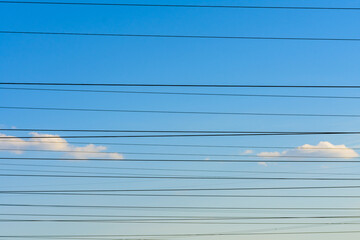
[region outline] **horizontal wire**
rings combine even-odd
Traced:
[[[30,161],[28,160],[45,161],[61,161],[65,160],[82,161],[100,161],[123,162],[191,162],[214,163],[255,163],[262,162],[269,163],[273,162],[277,163],[281,162],[296,163],[351,163],[360,163],[360,161],[350,160],[299,160],[295,159],[291,160],[266,160],[271,157],[264,157],[265,159],[256,159],[250,160],[246,159],[236,160],[221,159],[223,160],[216,159],[212,160],[196,159],[131,159],[127,158],[121,159],[99,158],[52,158],[46,157],[48,158],[32,157],[0,157],[0,160],[23,160]]]
[[[308,180],[331,181],[355,181],[360,180],[360,178],[326,178],[304,177],[240,177],[218,176],[160,176],[156,175],[152,176],[138,176],[116,175],[66,175],[34,174],[0,174],[0,177],[39,177],[62,178],[131,178],[138,179],[136,178],[143,179],[141,178],[148,179],[146,178],[152,179],[150,178],[159,179],[196,179],[201,180],[201,179],[205,180],[209,179],[220,180],[278,180]]]
[[[238,145],[210,145],[188,144],[159,144],[153,143],[155,144],[149,143],[119,143],[115,142],[111,143],[107,142],[79,142],[67,141],[68,143],[75,144],[96,144],[100,145],[129,146],[143,146],[170,147],[180,147],[203,148],[248,148],[271,149],[276,148],[283,149],[287,149],[296,148],[300,146],[254,146],[248,145],[250,146]],[[333,149],[344,150],[344,148],[335,147],[333,148],[320,147],[316,147],[317,150],[326,149],[331,150]],[[31,142],[46,143],[57,143],[59,142],[53,141],[37,141],[31,140]],[[349,147],[352,149],[356,150],[360,150],[360,147]],[[13,139],[15,140],[11,140],[11,142],[24,142],[19,140]],[[302,149],[313,149],[315,148],[307,147],[302,147]],[[0,143],[6,141],[8,140],[0,139]]]
[[[18,31],[4,30],[0,30],[0,34],[10,34],[33,35],[37,35],[68,36],[86,36],[119,37],[129,37],[152,38],[169,38],[192,39],[205,39],[240,40],[278,40],[313,41],[338,41],[355,42],[359,42],[360,38],[338,38],[316,37],[273,37],[251,36],[240,36],[202,35],[183,35],[161,34],[138,34],[116,33],[102,33],[80,32],[61,32],[39,31]]]
[[[345,189],[360,188],[360,186],[350,185],[352,186],[315,186],[283,187],[247,187],[235,188],[237,187],[229,188],[181,188],[151,189],[91,189],[85,190],[87,189],[61,190],[0,190],[0,193],[39,193],[43,192],[47,193],[76,192],[156,192],[163,191],[167,192],[180,191],[238,191],[242,190],[246,191],[251,190],[291,190],[314,189]]]
[[[359,159],[360,157],[344,157],[322,156],[314,156],[308,155],[304,156],[300,155],[291,155],[269,156],[265,156],[250,154],[214,154],[210,153],[206,154],[196,153],[181,153],[147,152],[125,152],[121,151],[121,154],[134,155],[154,155],[159,156],[157,155],[184,156],[203,156],[208,157],[206,156],[217,157],[243,157],[266,158],[314,158],[319,159],[317,158],[323,159],[321,158],[330,159],[335,159],[344,158]],[[55,152],[62,153],[60,152],[67,153],[84,153],[95,154],[99,155],[104,154],[115,153],[113,152],[107,152],[87,151],[65,150],[38,149],[33,149],[11,148],[0,148],[0,151],[14,151],[37,152]],[[309,150],[319,150],[316,148],[309,148]],[[345,148],[341,150],[349,151],[351,149]],[[301,150],[307,150],[302,148],[301,148]],[[334,150],[340,150],[339,148]]]
[[[93,2],[67,2],[45,1],[0,1],[0,3],[9,4],[27,4],[50,5],[68,5],[91,6],[107,6],[130,7],[160,7],[183,8],[208,8],[212,9],[216,8],[223,9],[273,9],[294,10],[360,10],[360,8],[356,7],[323,7],[301,6],[264,6],[242,5],[210,5],[188,4],[159,4],[137,3],[115,3]]]
[[[355,135],[360,134],[360,132],[283,132],[267,133],[225,133],[203,134],[162,134],[140,135],[76,135],[62,136],[62,138],[121,138],[158,138],[179,137],[229,137],[252,136],[297,136],[302,135],[300,136],[307,135]],[[57,139],[61,137],[57,136],[19,136],[15,137],[11,136],[0,136],[0,139],[12,139],[16,138],[31,139]]]
[[[18,204],[12,203],[0,203],[0,207],[32,207],[55,208],[93,208],[98,209],[96,208],[103,209],[160,209],[191,210],[222,210],[220,211],[229,210],[272,210],[281,211],[286,210],[286,211],[290,210],[313,211],[313,210],[320,211],[328,211],[332,210],[337,211],[360,211],[360,206],[359,208],[353,207],[296,207],[217,207],[205,206],[207,207],[201,206],[138,206],[130,205],[132,206],[126,205],[128,206],[118,205],[72,205],[50,204],[27,204],[29,203],[22,204],[16,203]]]
[[[230,133],[253,134],[332,134],[349,133],[360,134],[360,131],[346,131],[348,132],[340,131],[341,132],[327,131],[298,131],[249,131],[227,130],[140,130],[118,129],[58,129],[50,128],[46,129],[42,128],[0,128],[0,131],[28,131],[47,132],[51,131],[68,132],[98,132],[103,133],[107,132],[112,133],[116,132],[125,133]]]
[[[99,193],[75,193],[63,192],[59,193],[51,192],[1,192],[1,194],[8,195],[37,195],[60,196],[58,195],[65,196],[99,196],[106,197],[104,196],[115,197],[184,197],[203,198],[201,197],[210,198],[348,198],[346,199],[355,198],[360,198],[360,195],[243,195],[229,194],[225,195],[217,194],[124,194],[126,193],[118,194],[113,194],[109,193],[105,194]],[[291,179],[294,180],[296,179]]]
[[[349,223],[317,222],[308,222],[310,223],[302,222],[256,222],[228,221],[230,220],[217,222],[215,220],[213,221],[184,221],[186,220],[180,221],[169,221],[159,220],[145,221],[131,220],[133,221],[127,220],[123,220],[125,221],[116,221],[116,223],[135,224],[151,223],[152,224],[198,224],[209,225],[215,225],[213,224],[220,225],[273,225],[301,225],[305,226],[310,225],[359,225],[360,223]],[[17,222],[22,222],[19,218]],[[3,220],[4,223],[7,220]],[[133,237],[132,240],[134,240]]]
[[[130,113],[145,113],[168,114],[180,114],[215,115],[228,115],[251,116],[277,116],[282,117],[280,116],[289,117],[340,117],[359,118],[360,114],[323,114],[301,113],[271,113],[249,112],[224,112],[202,111],[181,111],[159,110],[143,110],[121,109],[102,109],[80,108],[64,108],[42,107],[18,107],[0,106],[0,109],[25,110],[35,110],[58,111],[69,111],[92,112],[107,112]]]
[[[108,221],[119,220],[123,220],[120,218],[129,218],[130,220],[134,218],[144,218],[141,220],[147,220],[147,218],[152,218],[151,220],[157,219],[161,221],[164,217],[167,220],[218,220],[254,220],[277,219],[332,219],[355,218],[360,218],[360,216],[356,215],[324,216],[255,216],[257,217],[249,216],[215,216],[181,216],[155,215],[157,216],[151,215],[143,215],[139,216],[131,215],[107,215],[85,214],[35,214],[31,213],[31,214],[4,213],[5,214],[0,214],[0,216],[22,216],[41,217],[45,216],[60,217],[93,217],[110,218],[112,217],[120,219],[112,219]],[[107,221],[107,219],[96,219],[99,221]],[[32,219],[24,219],[27,220],[34,220]],[[78,221],[77,219],[73,221]],[[91,219],[88,220],[92,221]]]
[[[266,174],[289,174],[312,175],[339,175],[354,176],[358,176],[358,173],[343,173],[325,172],[327,173],[319,172],[303,172],[281,171],[257,171],[235,170],[219,170],[197,169],[181,169],[175,168],[177,169],[165,168],[131,168],[123,167],[125,168],[117,167],[104,167],[98,166],[94,167],[84,166],[68,166],[60,165],[38,164],[24,164],[4,163],[0,163],[0,166],[22,166],[43,167],[60,168],[91,169],[109,169],[113,170],[117,169],[122,170],[131,170],[154,171],[163,171],[170,172],[168,171],[181,172],[200,172],[223,173],[244,173],[253,174],[257,173]],[[119,174],[113,172],[109,173],[109,172],[104,173],[104,172],[80,172],[82,173],[110,174]],[[55,171],[58,172],[64,172],[71,173],[71,171]],[[38,172],[41,170],[35,170]],[[48,172],[54,172],[53,170]],[[36,171],[34,170],[28,170],[31,171]],[[16,169],[11,169],[14,170]]]
[[[237,131],[181,131],[148,131],[130,130],[129,130],[123,132],[127,132],[133,133],[140,132],[144,132],[153,133],[151,132],[160,133],[164,133],[162,134],[140,135],[76,135],[62,136],[62,138],[140,138],[175,137],[220,137],[251,136],[278,136],[317,135],[355,135],[360,134],[360,131],[332,131],[294,132],[283,132],[279,131],[275,132],[258,131],[260,132],[250,131],[243,131],[245,132]],[[12,136],[0,136],[0,139],[12,139],[16,138],[31,139],[53,139],[60,138],[60,136],[20,136],[16,137]],[[165,133],[191,133],[194,132],[204,133],[211,132],[215,133],[204,134],[163,134]],[[88,132],[96,131],[97,130],[92,130]],[[82,130],[76,130],[81,132]]]
[[[153,84],[145,83],[73,83],[75,82],[70,83],[44,82],[0,82],[0,85],[28,85],[51,86],[94,86],[117,87],[179,87],[212,88],[341,88],[339,89],[346,88],[344,89],[351,88],[349,89],[356,88],[354,89],[360,88],[360,85],[267,85],[245,84],[163,84],[151,83]]]
[[[107,237],[111,238],[120,237],[187,237],[218,236],[229,236],[252,235],[279,235],[296,234],[294,235],[303,234],[339,234],[356,233],[360,233],[360,230],[350,230],[346,231],[325,231],[319,232],[321,231],[315,232],[252,232],[230,233],[191,233],[169,234],[128,234],[106,235],[30,235],[18,235],[14,236],[8,235],[0,235],[1,238],[21,238],[22,236],[36,238],[46,238],[57,237],[55,238],[64,237],[71,237],[69,238],[78,237]]]
[[[190,92],[167,92],[161,91],[163,92],[153,91],[131,91],[109,90],[101,90],[67,89],[58,89],[36,88],[27,88],[11,87],[13,88],[7,87],[0,87],[0,90],[21,90],[40,91],[44,91],[67,92],[79,92],[100,93],[104,93],[127,94],[140,94],[163,95],[172,95],[177,96],[175,95],[194,96],[212,96],[235,97],[259,97],[282,98],[298,98],[321,99],[355,99],[353,100],[360,99],[360,96],[340,96],[318,95],[295,95],[273,94],[248,94],[226,93],[212,93]]]
[[[12,171],[29,172],[33,172],[31,173],[37,172],[54,173],[68,173],[87,174],[124,174],[128,175],[137,176],[141,174],[127,173],[129,172],[124,173],[120,172],[114,173],[115,172],[110,173],[106,172],[96,172],[72,171],[63,171],[45,170],[33,170],[25,169],[27,170],[21,169],[7,169],[1,168],[0,171],[7,171],[5,172]],[[140,175],[148,175],[152,176],[153,175],[147,174],[140,173],[142,174]],[[170,176],[168,175],[157,175],[160,176]],[[170,175],[173,176],[180,176],[178,175]]]

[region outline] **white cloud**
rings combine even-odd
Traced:
[[[269,165],[265,162],[258,162],[258,166],[259,165],[266,167]]]
[[[11,150],[4,150],[18,154],[24,153],[23,149],[24,150],[45,150],[57,152],[57,151],[61,152],[62,150],[65,155],[80,159],[99,158],[119,159],[123,159],[123,156],[121,154],[114,152],[102,152],[108,149],[107,147],[99,145],[89,144],[81,147],[70,144],[64,139],[57,135],[43,134],[33,132],[29,134],[35,137],[52,137],[50,138],[30,138],[29,140],[25,140],[17,137],[3,134],[0,133],[0,137],[10,137],[0,141],[0,149],[13,149]]]
[[[352,149],[345,146],[344,144],[340,145],[335,145],[329,142],[325,141],[321,141],[316,145],[305,144],[294,149],[291,149],[280,152],[262,152],[256,155],[262,157],[272,157],[287,156],[292,157],[290,156],[319,157],[324,157],[347,158],[352,158],[357,157],[360,155]]]
[[[246,150],[242,153],[245,154],[249,154],[253,153],[253,150]]]

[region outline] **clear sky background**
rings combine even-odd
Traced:
[[[49,36],[0,34],[0,82],[124,83],[209,84],[359,85],[360,42],[193,39],[171,39],[118,37]],[[360,11],[239,9],[210,9],[88,6],[51,6],[11,4],[0,4],[0,30],[149,34],[249,36],[280,37],[305,37],[360,38]],[[80,112],[0,109],[0,127],[6,128],[95,129],[171,130],[302,131],[358,131],[360,118],[204,115],[159,114],[143,113]],[[289,163],[261,165],[257,163],[245,164],[210,163],[219,158],[215,154],[234,154],[239,156],[225,159],[248,159],[240,154],[282,151],[287,149],[153,147],[123,145],[107,146],[107,151],[122,154],[124,158],[171,159],[201,159],[202,163],[144,163],[73,161],[46,162],[1,160],[1,164],[45,164],[78,167],[73,169],[48,167],[1,165],[1,173],[30,173],[8,169],[52,171],[91,171],[95,173],[216,176],[295,177],[336,177],[335,173],[357,174],[360,169],[359,164]],[[337,114],[359,114],[359,99],[327,99],[205,96],[63,92],[5,89],[3,85],[0,89],[0,106],[120,109],[147,110]],[[0,203],[178,206],[282,207],[360,207],[360,199],[352,198],[201,198],[179,197],[104,197],[13,195],[1,194]],[[344,182],[224,180],[85,179],[37,178],[31,177],[0,177],[0,190],[71,189],[123,189],[199,187],[250,187],[358,185],[359,181]],[[1,235],[72,234],[132,234],[237,232],[264,229],[272,231],[279,225],[126,224],[19,222],[13,223],[0,223]],[[185,144],[259,146],[282,146],[297,147],[306,144],[317,145],[321,140],[333,145],[345,145],[350,148],[360,147],[359,136],[321,136],[284,136],[140,139],[87,139],[83,141],[146,144]],[[254,94],[360,96],[360,90],[336,89],[204,89],[141,88],[123,87],[110,90],[147,91],[167,91]],[[111,214],[118,215],[173,215],[234,216],[235,212],[196,212],[95,210],[1,207],[1,213]],[[153,3],[210,4],[349,7],[360,7],[359,1],[172,1],[159,0]],[[360,195],[359,189],[331,190],[311,190],[226,192],[230,194],[287,195]],[[236,216],[333,215],[359,215],[360,212],[266,212],[238,211]],[[220,173],[157,171],[109,169],[81,169],[81,167],[150,168],[235,171],[260,171],[263,173]],[[294,235],[266,236],[267,239],[337,239],[341,238],[358,239],[358,234],[341,235]],[[69,157],[69,155],[55,152],[17,152],[1,151],[1,157]],[[335,225],[333,226],[308,226],[308,228],[283,231],[330,231],[357,230],[357,225]],[[205,156],[178,156],[130,155],[125,152],[201,153]],[[29,132],[2,132],[3,134],[21,137],[31,136]],[[284,171],[322,174],[267,174]],[[202,239],[240,239],[236,237],[216,236]],[[244,236],[243,239],[264,239],[264,236]],[[30,150],[45,148],[44,146],[28,146]],[[67,148],[84,147],[84,144],[74,144]],[[341,219],[337,222],[353,221],[357,219]],[[45,132],[62,136],[62,132]],[[332,153],[314,152],[320,156]],[[25,219],[21,215],[12,219]],[[0,216],[6,220],[10,216]],[[106,88],[90,88],[101,90]]]

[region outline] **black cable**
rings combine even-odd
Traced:
[[[243,133],[240,131],[184,131],[147,131],[129,130],[125,131],[137,133],[135,132],[162,133],[183,133],[202,132],[206,133],[215,132],[212,134],[171,134],[133,135],[79,135],[61,136],[61,138],[159,138],[166,137],[164,138],[173,137],[224,137],[247,136],[284,136],[323,135],[355,135],[360,134],[360,131],[324,131],[290,132],[280,131],[274,132],[258,131],[260,132],[250,131],[244,131]],[[17,137],[11,136],[0,136],[0,139],[12,139],[16,138],[31,139],[53,139],[60,138],[60,136],[21,136]],[[73,130],[80,132],[87,132],[87,130]],[[97,131],[95,130],[90,130],[89,132]]]
[[[73,83],[68,83],[44,82],[0,82],[0,85],[27,85],[50,86],[91,86],[114,87],[181,87],[212,88],[346,88],[344,89],[351,88],[360,88],[360,85],[266,85],[244,84],[166,84],[150,83],[152,84],[144,83]]]
[[[308,155],[304,156],[300,155],[291,155],[269,156],[265,156],[249,154],[215,154],[209,153],[205,154],[197,153],[181,153],[147,152],[125,152],[121,151],[121,154],[134,155],[144,155],[167,156],[198,156],[209,157],[207,156],[216,157],[236,157],[240,158],[244,157],[265,158],[297,158],[314,159],[312,158],[319,159],[336,159],[343,158],[360,159],[360,156],[348,157],[322,156],[314,156]],[[46,152],[69,153],[82,153],[95,154],[99,155],[104,154],[115,153],[113,152],[105,152],[87,151],[65,150],[38,149],[32,149],[10,148],[0,148],[0,151],[15,151]],[[346,147],[342,150],[348,150]],[[310,150],[318,150],[314,148]]]
[[[131,220],[133,218],[144,218],[141,220],[146,220],[148,217],[150,221],[155,219],[162,220],[162,218],[166,218],[166,220],[193,220],[191,219],[198,220],[259,220],[272,219],[270,220],[277,219],[332,219],[355,218],[360,218],[360,216],[356,215],[324,216],[258,216],[254,217],[248,216],[191,216],[157,215],[110,215],[88,214],[36,214],[30,213],[32,214],[19,213],[21,214],[13,213],[3,213],[5,214],[0,214],[0,216],[22,216],[41,217],[45,216],[60,217],[95,217],[108,218],[112,217],[120,219],[113,219],[109,220],[109,221],[113,221],[122,220],[121,218],[127,218]],[[99,219],[96,221],[108,221],[108,219]],[[76,219],[72,221],[79,221]],[[87,218],[83,220],[88,220]]]
[[[248,145],[250,146],[238,145],[240,146],[234,145],[210,145],[188,144],[159,144],[153,143],[155,144],[141,143],[120,143],[98,142],[79,142],[67,141],[68,143],[75,144],[95,144],[100,145],[129,146],[140,146],[171,147],[181,147],[202,148],[244,148],[248,149],[252,148],[259,149],[272,149],[276,148],[283,149],[290,149],[300,147],[298,146],[254,146]],[[330,150],[343,150],[344,148],[335,148],[316,147],[317,150],[329,149]],[[30,142],[45,143],[57,143],[59,142],[51,141],[33,141],[33,140]],[[360,150],[360,148],[358,147],[348,147],[356,150]],[[21,141],[16,141],[16,139],[10,141],[13,142],[23,142]],[[0,142],[3,142],[7,140],[4,140],[0,139]],[[301,148],[304,149],[315,149],[313,148]]]
[[[226,39],[231,40],[229,39],[236,40],[285,40],[308,41],[337,41],[356,42],[360,41],[360,38],[336,38],[314,37],[271,37],[249,36],[232,36],[210,35],[182,35],[160,34],[138,34],[116,33],[106,33],[74,32],[59,32],[37,31],[19,31],[1,30],[0,34],[9,34],[44,35],[67,36],[91,36],[114,37],[131,37],[154,38],[169,38],[192,39]]]
[[[350,222],[343,223],[323,222],[308,222],[310,223],[304,222],[253,222],[233,221],[229,220],[223,221],[208,221],[204,220],[200,221],[184,221],[186,220],[178,221],[173,221],[158,220],[152,219],[148,221],[140,220],[132,220],[128,219],[126,220],[117,220],[116,223],[135,224],[139,223],[141,224],[145,223],[158,224],[195,224],[212,225],[216,224],[217,225],[304,225],[302,226],[312,225],[359,225],[360,223],[354,222],[356,223]],[[22,222],[21,218],[16,220],[16,222]],[[1,221],[0,222],[7,222],[9,221],[5,219]],[[130,238],[132,239],[127,239],[130,240],[134,240],[134,238]],[[48,220],[44,220],[41,222],[45,222]],[[28,220],[23,221],[27,223]],[[94,221],[96,222],[100,222],[102,221]],[[107,223],[108,222],[101,222],[103,223]],[[143,238],[139,240],[144,240]],[[113,223],[114,222],[110,222],[108,223]],[[153,239],[148,239],[151,240],[155,240]],[[80,239],[84,239],[86,238],[82,238]],[[94,239],[96,238],[92,238],[90,239]],[[61,238],[56,238],[59,239]]]
[[[83,138],[158,138],[181,137],[219,137],[252,136],[281,136],[285,135],[289,136],[300,135],[320,135],[318,134],[325,135],[354,134],[360,134],[360,133],[354,133],[339,132],[335,133],[280,133],[265,133],[251,134],[253,133],[245,134],[189,134],[178,134],[146,135],[77,135],[61,136],[63,138],[74,138],[78,139]],[[12,139],[16,138],[29,139],[57,139],[61,137],[59,136],[31,136],[33,137],[25,136],[14,137],[12,136],[0,136],[0,139]]]
[[[28,160],[51,161],[56,161],[60,160],[61,161],[65,160],[80,161],[95,161],[128,162],[191,162],[214,163],[221,163],[225,162],[232,163],[258,163],[259,161],[268,163],[275,162],[286,162],[295,163],[299,162],[304,163],[325,163],[323,162],[330,163],[360,163],[359,161],[351,160],[271,160],[263,159],[259,160],[259,159],[250,160],[244,159],[246,160],[226,160],[228,159],[222,160],[216,159],[207,161],[202,159],[187,159],[189,160],[183,159],[131,159],[127,158],[121,159],[99,158],[52,158],[26,157],[28,158],[22,157],[0,157],[0,160],[23,160],[30,161]],[[329,158],[331,157],[326,157]]]
[[[44,91],[67,92],[80,92],[101,93],[105,93],[128,94],[140,94],[163,95],[171,95],[178,96],[176,95],[193,96],[212,96],[235,97],[259,97],[282,98],[298,98],[321,99],[360,99],[360,97],[356,96],[344,96],[310,95],[295,95],[273,94],[248,94],[226,93],[212,93],[190,92],[167,92],[161,91],[163,92],[151,91],[130,91],[108,90],[95,90],[73,89],[56,89],[34,88],[18,88],[0,87],[0,90],[21,90],[40,91]]]
[[[35,173],[33,172],[58,173],[68,173],[85,174],[102,174],[106,175],[107,174],[111,175],[112,174],[124,174],[136,176],[140,175],[141,174],[128,173],[127,171],[126,173],[120,172],[115,172],[117,173],[111,172],[112,173],[104,172],[96,172],[72,171],[63,171],[45,170],[33,170],[25,169],[27,170],[21,169],[8,169],[0,168],[0,171],[6,171],[6,174],[8,171],[25,172],[30,172]],[[177,175],[171,175],[174,176],[179,176]],[[144,174],[147,175],[149,174]]]
[[[138,168],[116,167],[103,167],[99,166],[95,167],[85,166],[67,166],[61,165],[35,164],[24,164],[4,163],[0,163],[0,166],[23,166],[42,167],[61,168],[92,169],[106,169],[117,170],[115,169],[124,170],[130,170],[153,171],[164,171],[169,172],[173,171],[178,172],[200,172],[223,173],[238,173],[259,174],[257,173],[266,174],[286,174],[309,175],[327,175],[356,176],[360,175],[357,173],[340,173],[328,172],[324,173],[314,172],[303,172],[281,171],[257,171],[235,170],[219,170],[197,169],[181,169],[175,168],[177,169],[165,168]],[[100,172],[80,172],[83,173],[110,174],[119,174],[114,172],[108,173]],[[56,172],[70,173],[74,173],[76,172],[64,171],[56,171]],[[36,170],[38,173],[41,170]],[[47,171],[48,172],[55,172],[55,171]],[[28,170],[31,171],[35,171],[35,170]],[[20,171],[25,171],[24,169]],[[75,173],[80,173],[79,171]]]
[[[0,128],[0,131],[6,131],[35,132],[33,131],[40,132],[87,132],[114,133],[114,132],[119,133],[218,133],[241,134],[315,134],[343,134],[343,133],[347,134],[349,133],[360,134],[360,131],[346,131],[348,132],[340,131],[282,131],[249,131],[227,130],[140,130],[118,129],[58,129],[50,128],[46,129],[42,128]]]
[[[360,186],[350,185],[352,186],[315,186],[283,187],[244,187],[238,188],[240,187],[226,188],[182,188],[148,189],[93,189],[85,190],[87,189],[61,190],[0,190],[0,193],[43,193],[41,192],[48,193],[60,193],[64,192],[64,193],[68,192],[72,193],[72,192],[76,193],[85,192],[166,192],[189,191],[246,191],[251,190],[249,191],[256,190],[294,190],[317,189],[349,189],[360,188]]]
[[[214,9],[212,8],[227,9],[273,9],[294,10],[360,10],[360,8],[354,7],[320,7],[298,6],[260,6],[238,5],[210,5],[188,4],[157,4],[135,3],[115,3],[93,2],[72,2],[38,1],[0,1],[0,3],[11,4],[29,4],[52,5],[69,5],[92,6],[108,6],[131,7],[161,7],[184,8],[207,8]]]
[[[315,180],[322,181],[356,181],[360,180],[360,178],[326,178],[304,177],[243,177],[221,176],[160,176],[156,175],[150,176],[149,175],[143,176],[138,176],[116,175],[66,175],[34,174],[0,174],[0,177],[35,177],[58,178],[118,178],[122,179],[126,178],[126,179],[130,178],[137,179],[184,179],[207,180],[307,180],[311,181]]]
[[[18,107],[0,106],[0,109],[25,110],[35,110],[58,111],[69,111],[92,112],[107,112],[130,113],[145,113],[168,114],[187,114],[210,115],[229,115],[252,116],[272,116],[303,117],[347,117],[356,118],[360,117],[360,114],[323,114],[301,113],[270,113],[248,112],[224,112],[202,111],[180,111],[158,110],[142,110],[120,109],[101,109],[79,108],[64,108],[42,107]]]
[[[122,237],[190,237],[195,236],[193,237],[212,236],[229,236],[252,235],[288,235],[295,234],[293,235],[306,234],[341,234],[356,233],[360,233],[360,230],[351,230],[347,231],[333,231],[311,232],[253,232],[231,233],[191,233],[169,234],[132,234],[104,235],[46,235],[19,235],[15,236],[9,235],[0,235],[1,238],[57,238],[66,237],[70,238],[83,237],[107,237],[111,238]]]
[[[208,198],[348,198],[346,199],[355,198],[360,198],[360,195],[241,195],[229,194],[225,195],[217,194],[115,194],[85,193],[58,193],[36,192],[7,192],[0,194],[13,195],[48,195],[59,196],[57,195],[66,196],[96,196],[107,197],[105,196],[114,197],[186,197],[203,198],[201,197]]]
[[[289,210],[314,211],[312,210],[328,211],[332,210],[337,211],[360,211],[360,208],[352,207],[348,207],[344,208],[340,207],[319,207],[321,208],[313,207],[215,207],[205,206],[207,207],[201,206],[137,206],[131,205],[133,206],[105,205],[72,205],[50,204],[30,204],[26,203],[24,204],[4,203],[0,203],[0,207],[32,207],[55,208],[83,208],[116,209],[165,209],[170,210],[168,209],[181,210],[206,210],[204,211],[213,210],[218,210],[222,211],[229,210],[231,211],[236,210],[274,210],[278,211]]]

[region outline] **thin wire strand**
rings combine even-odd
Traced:
[[[48,193],[60,193],[64,192],[64,193],[68,192],[73,193],[71,192],[77,193],[86,192],[84,193],[91,192],[167,192],[190,191],[236,191],[271,190],[295,190],[318,189],[351,189],[360,188],[360,186],[356,186],[352,185],[348,186],[314,186],[280,187],[252,187],[230,188],[178,188],[142,189],[89,189],[57,190],[0,190],[0,193],[43,193],[41,192]]]
[[[0,1],[0,3],[7,4],[32,4],[43,5],[67,5],[90,6],[106,6],[129,7],[159,7],[182,8],[208,8],[212,9],[216,8],[223,9],[269,9],[292,10],[350,10],[354,11],[360,10],[360,8],[354,7],[323,7],[301,6],[264,6],[242,5],[211,5],[189,4],[158,4],[136,3],[115,3],[93,2],[67,2],[45,1]]]
[[[41,86],[91,86],[114,87],[175,87],[206,88],[341,88],[339,89],[346,88],[344,89],[351,88],[349,89],[356,88],[354,89],[360,88],[360,85],[266,85],[244,84],[168,84],[150,83],[152,84],[146,83],[77,83],[71,82],[73,83],[47,82],[0,82],[0,85],[29,85],[34,86],[32,85]]]
[[[318,95],[295,95],[273,94],[248,94],[226,93],[211,93],[189,92],[167,92],[161,91],[163,92],[151,91],[130,91],[108,90],[95,90],[73,89],[63,89],[29,88],[20,88],[0,87],[0,90],[21,90],[40,91],[44,91],[67,92],[78,92],[99,93],[103,93],[126,94],[139,94],[162,95],[171,95],[175,96],[179,95],[188,96],[212,96],[235,97],[259,97],[282,98],[298,98],[321,99],[345,99],[349,100],[351,99],[355,100],[360,99],[360,96],[340,96]]]
[[[115,175],[67,175],[33,174],[0,174],[0,177],[34,177],[57,178],[121,178],[148,179],[185,179],[208,180],[293,180],[326,181],[360,181],[360,178],[333,178],[327,177],[329,178],[303,177],[244,177],[222,176],[161,176],[157,175],[149,176],[151,175],[141,176]]]
[[[245,148],[249,149],[253,148],[258,149],[272,149],[276,148],[281,149],[290,149],[300,147],[298,146],[256,146],[248,145],[250,146],[238,145],[210,145],[188,144],[159,144],[153,143],[155,144],[149,143],[118,143],[112,142],[114,143],[104,142],[79,142],[67,141],[68,143],[75,144],[93,144],[102,145],[125,146],[138,146],[161,147],[180,147],[203,148]],[[344,148],[338,147],[331,148],[321,147],[316,147],[317,150],[325,149],[330,150],[334,149],[335,150],[344,150]],[[37,141],[31,140],[31,142],[40,143],[57,143],[59,142],[53,141]],[[24,142],[21,140],[13,139],[15,140],[11,140],[11,142]],[[360,150],[360,147],[348,147],[355,150]],[[310,147],[306,147],[302,146],[302,149],[314,149]],[[9,140],[0,139],[0,142],[6,142]]]
[[[4,163],[0,163],[0,166],[11,166],[40,167],[63,168],[87,169],[107,169],[113,170],[117,169],[122,170],[133,170],[150,171],[183,172],[200,172],[223,173],[236,173],[259,174],[257,173],[266,174],[286,174],[309,175],[325,175],[358,176],[358,173],[342,173],[328,172],[324,173],[320,172],[303,172],[281,171],[257,171],[235,170],[220,170],[198,169],[183,169],[175,168],[177,169],[165,168],[138,168],[116,167],[107,167],[95,166],[91,167],[87,166],[74,166],[60,165],[38,164],[24,164]],[[112,172],[113,173],[106,172],[108,173],[100,172],[102,173],[96,172],[82,172],[81,173],[114,174],[119,174]],[[68,173],[70,171],[62,171]],[[53,171],[48,171],[51,172]]]
[[[199,206],[144,206],[126,205],[128,206],[120,205],[73,205],[51,204],[30,204],[26,203],[22,204],[16,203],[0,203],[0,207],[31,207],[54,208],[83,208],[116,209],[165,209],[170,210],[168,209],[181,210],[206,210],[204,211],[213,210],[218,210],[222,211],[229,210],[231,211],[236,210],[267,210],[286,211],[290,210],[313,211],[313,210],[320,211],[331,211],[329,210],[338,211],[360,211],[360,208],[352,207],[343,207],[345,208],[339,207],[229,207]]]
[[[0,109],[25,110],[34,110],[57,111],[68,111],[91,112],[103,112],[126,113],[143,113],[166,114],[178,114],[201,115],[228,115],[251,116],[267,116],[290,117],[338,117],[355,118],[359,118],[360,114],[323,114],[301,113],[272,113],[250,112],[223,112],[201,111],[180,111],[158,110],[143,110],[121,109],[102,109],[80,108],[64,108],[42,107],[18,107],[0,106]]]
[[[19,31],[1,30],[0,34],[10,34],[33,35],[37,35],[68,36],[88,36],[109,37],[128,37],[151,38],[158,38],[196,39],[204,39],[241,40],[275,40],[310,41],[336,41],[355,42],[359,42],[360,38],[337,38],[315,37],[272,37],[250,36],[232,36],[210,35],[182,35],[160,34],[138,34],[116,33],[102,33],[80,32],[61,32],[39,31]]]
[[[32,160],[43,161],[64,161],[68,160],[75,161],[99,161],[123,162],[191,162],[214,163],[254,163],[263,162],[267,163],[276,162],[302,163],[360,163],[360,161],[352,160],[299,160],[295,159],[291,160],[266,160],[270,157],[264,157],[264,159],[257,159],[251,160],[245,159],[239,160],[235,160],[221,159],[223,160],[216,159],[212,160],[194,159],[131,159],[127,158],[121,159],[99,158],[52,158],[46,157],[48,158],[32,157],[0,157],[0,160],[24,160],[28,161]],[[326,157],[329,158],[331,157]]]

